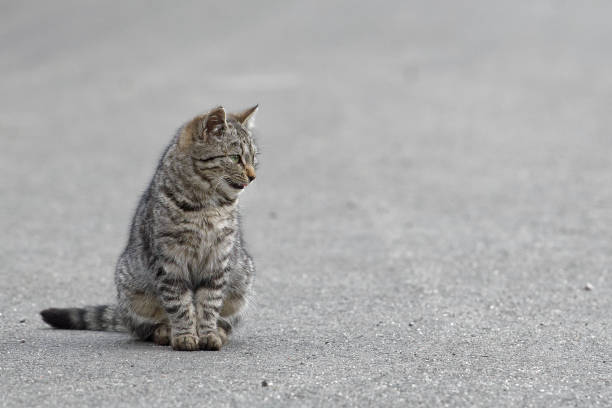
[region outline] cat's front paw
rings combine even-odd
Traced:
[[[220,350],[223,344],[222,340],[218,333],[213,332],[209,332],[199,337],[199,345],[200,349],[207,350]]]
[[[190,334],[183,334],[185,335],[180,335],[172,337],[172,347],[174,350],[185,351],[194,351],[199,349],[199,344],[198,337],[194,335]]]

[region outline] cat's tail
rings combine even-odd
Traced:
[[[126,331],[119,311],[116,305],[101,305],[97,306],[87,306],[83,308],[52,308],[46,309],[40,312],[43,320],[54,328],[65,329],[84,330],[107,331]]]

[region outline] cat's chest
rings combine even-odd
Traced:
[[[201,268],[207,271],[214,271],[220,268],[225,268],[230,253],[234,245],[238,225],[236,218],[226,214],[212,213],[214,214],[205,214],[199,217],[193,217],[190,222],[194,228],[193,232],[197,235],[198,239],[193,241],[194,257],[193,261]]]

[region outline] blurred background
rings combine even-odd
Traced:
[[[0,387],[9,406],[107,404],[118,406],[209,402],[219,405],[483,405],[596,405],[610,402],[612,214],[612,55],[610,51],[612,4],[605,1],[541,1],[237,2],[75,2],[0,2],[0,225],[0,353]],[[182,122],[216,105],[239,110],[260,103],[256,125],[262,155],[257,180],[241,197],[245,235],[258,267],[256,304],[233,342],[220,353],[176,354],[168,349],[132,341],[124,335],[46,330],[36,313],[44,307],[113,302],[113,266],[126,241],[131,215],[165,145]]]

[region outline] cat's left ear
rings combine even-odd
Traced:
[[[209,112],[206,117],[204,125],[204,130],[207,135],[218,135],[222,134],[227,127],[226,116],[226,111],[222,106],[218,106]]]
[[[248,129],[251,129],[254,125],[254,121],[255,115],[258,109],[258,105],[256,105],[243,111],[239,113],[232,115],[244,126]]]
[[[218,106],[206,114],[197,116],[186,125],[179,136],[178,144],[180,149],[184,151],[196,141],[206,142],[210,136],[219,137],[221,136],[227,127],[226,114],[225,110],[222,106]]]

